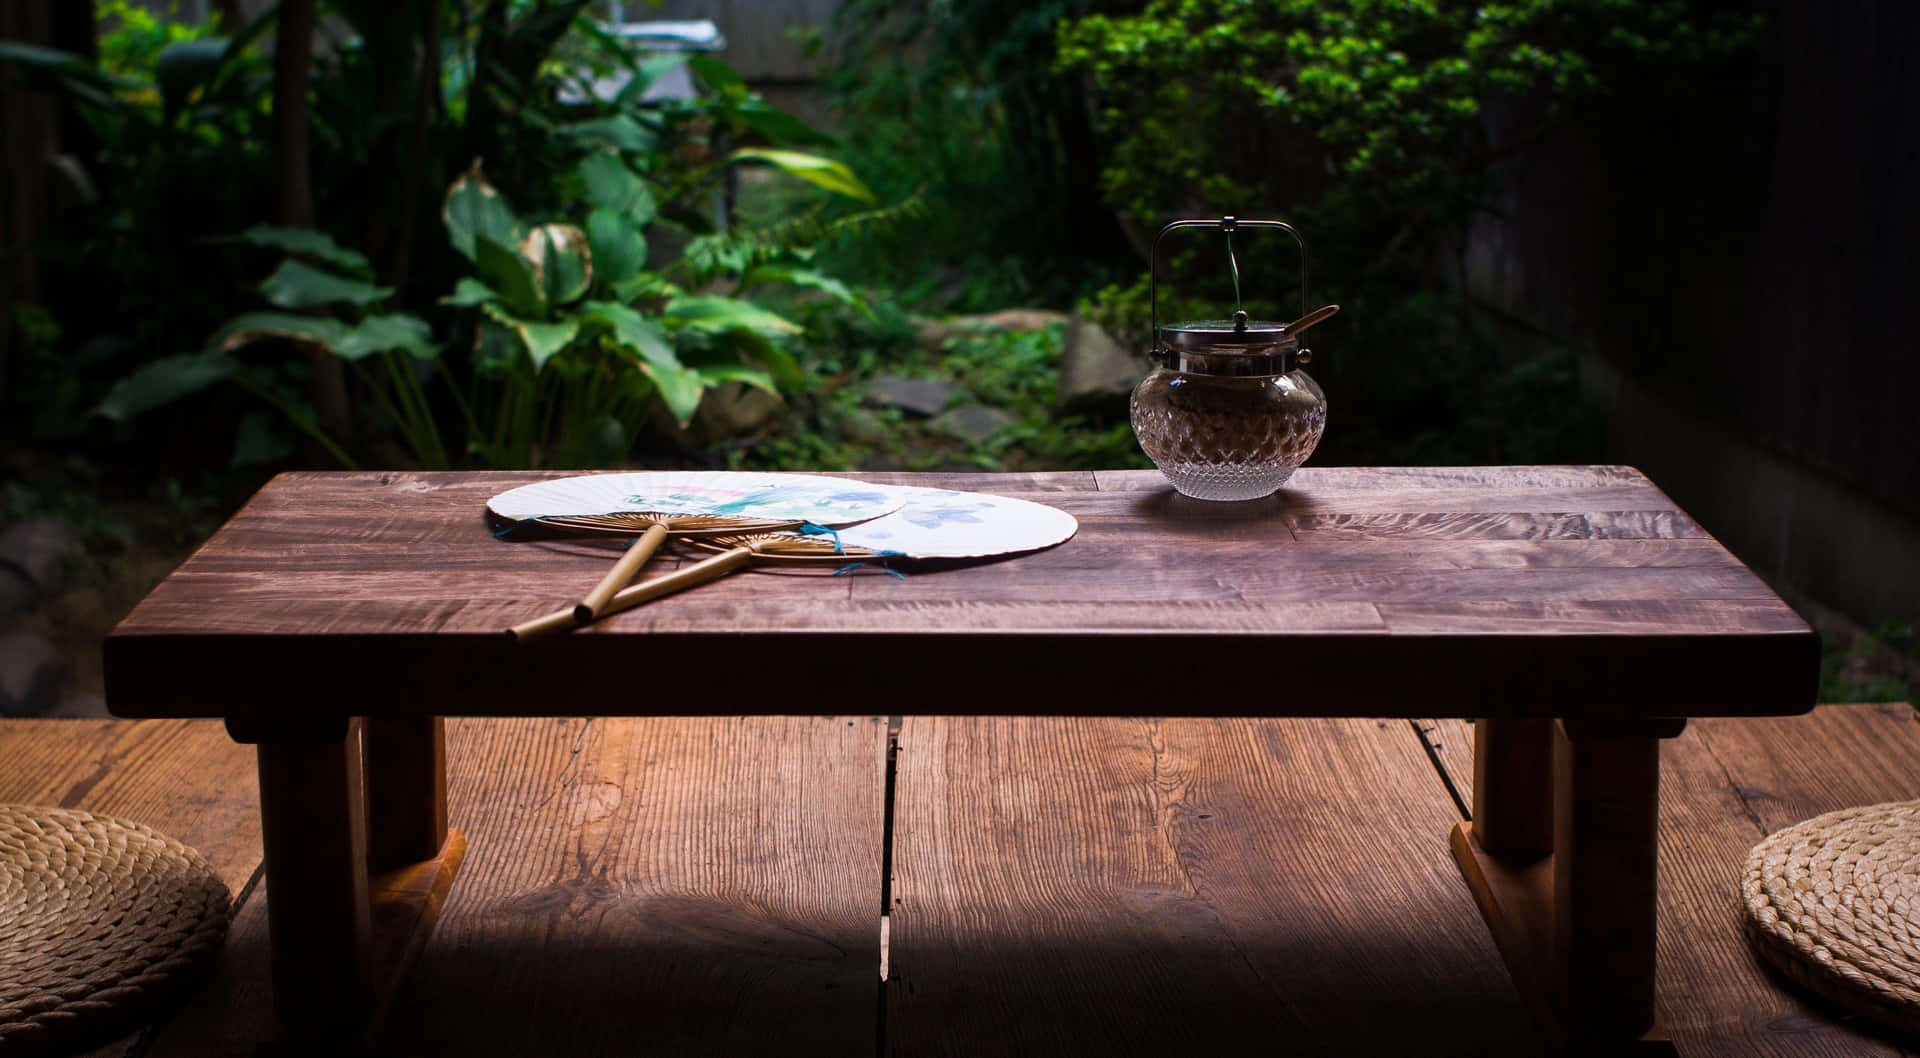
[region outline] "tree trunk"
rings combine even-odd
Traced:
[[[442,0],[422,0],[423,49],[418,73],[407,164],[402,186],[403,192],[397,234],[388,267],[389,284],[403,289],[408,279],[429,150],[429,137],[434,116],[439,106],[443,8]]]
[[[22,90],[7,64],[0,63],[0,388],[10,386],[19,369],[16,361],[21,345],[15,326],[15,309],[18,304],[37,304],[42,297],[37,246],[46,209],[47,158],[55,149],[56,115],[53,101],[48,95]],[[53,21],[48,0],[0,0],[0,39],[50,46],[53,42]]]
[[[312,38],[315,26],[315,0],[282,0],[275,44],[272,132],[276,219],[283,226],[310,228],[315,222],[309,164],[307,98],[310,74]],[[343,371],[338,360],[321,349],[308,352],[313,372],[308,393],[321,430],[344,444],[350,439],[350,419]]]

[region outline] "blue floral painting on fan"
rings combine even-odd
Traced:
[[[952,499],[943,499],[929,503],[916,503],[899,512],[903,519],[921,527],[933,529],[952,524],[980,524],[985,520],[981,515],[994,507],[993,503],[978,496],[970,497],[955,493]]]
[[[908,488],[906,505],[892,514],[836,531],[835,539],[849,548],[863,548],[917,558],[946,558],[1015,553],[1049,547],[1071,537],[1077,524],[1069,514],[1050,507],[1009,497],[935,489]]]
[[[750,489],[719,487],[680,486],[657,493],[635,493],[626,497],[626,505],[635,510],[681,514],[734,515],[776,521],[799,521],[826,524],[840,524],[872,517],[893,507],[896,501],[886,493],[874,490],[784,484]]]

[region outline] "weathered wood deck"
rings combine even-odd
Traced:
[[[733,719],[477,720],[449,724],[452,816],[470,838],[469,857],[436,933],[397,1002],[386,1036],[389,1053],[753,1055],[1530,1054],[1534,1033],[1446,847],[1469,793],[1471,732],[1462,721],[908,718],[891,738],[883,717]],[[1920,796],[1920,725],[1908,706],[1828,706],[1805,718],[1696,721],[1663,759],[1660,1014],[1685,1056],[1888,1056],[1920,1053],[1854,1027],[1844,1015],[1794,994],[1750,957],[1736,927],[1736,878],[1743,853],[1768,830],[1841,806]],[[169,1022],[96,1051],[96,1058],[247,1054],[266,1031],[266,931],[252,754],[211,721],[51,721],[0,723],[0,800],[54,803],[122,815],[159,827],[203,851],[240,898],[232,935],[217,977]]]

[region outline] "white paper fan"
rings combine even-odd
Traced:
[[[899,509],[906,500],[901,490],[822,476],[731,472],[638,472],[584,475],[539,482],[501,493],[489,500],[488,509],[499,536],[513,536],[530,527],[548,531],[638,534],[631,546],[597,584],[568,611],[574,624],[585,624],[608,611],[616,592],[626,585],[669,535],[758,532],[787,528],[832,529],[879,517]],[[567,626],[549,616],[514,626],[515,638],[551,633]]]
[[[921,488],[904,488],[905,504],[895,512],[838,531],[834,536],[842,551],[858,551],[916,559],[965,559],[1017,554],[1044,549],[1066,541],[1077,531],[1077,519],[1061,510],[1029,501],[983,493]]]
[[[513,528],[530,522],[561,528],[629,532],[664,519],[670,531],[678,531],[674,522],[689,521],[688,531],[707,532],[730,521],[739,526],[792,525],[847,526],[896,511],[906,502],[903,489],[814,475],[719,471],[715,472],[636,472],[580,475],[529,484],[497,495],[487,503],[494,520]]]
[[[696,546],[719,553],[701,562],[620,591],[610,599],[605,612],[617,612],[718,578],[732,571],[756,564],[883,564],[892,560],[940,560],[983,559],[1031,552],[1063,543],[1077,531],[1077,521],[1065,512],[1036,503],[988,494],[904,487],[905,504],[894,513],[838,531],[814,524],[802,531],[788,530],[703,536],[692,541]],[[524,641],[566,626],[564,613],[516,627],[514,636]]]

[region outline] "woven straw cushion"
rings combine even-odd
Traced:
[[[227,925],[229,894],[224,884],[195,851],[144,826],[80,811],[0,804],[0,1054],[11,1056],[76,1046],[133,1027],[181,985],[203,971],[221,947]]]
[[[1904,1032],[1920,1034],[1920,802],[1898,802],[1832,812],[1778,831],[1757,845],[1748,856],[1742,885],[1747,931],[1762,955],[1789,978],[1842,1005]]]

